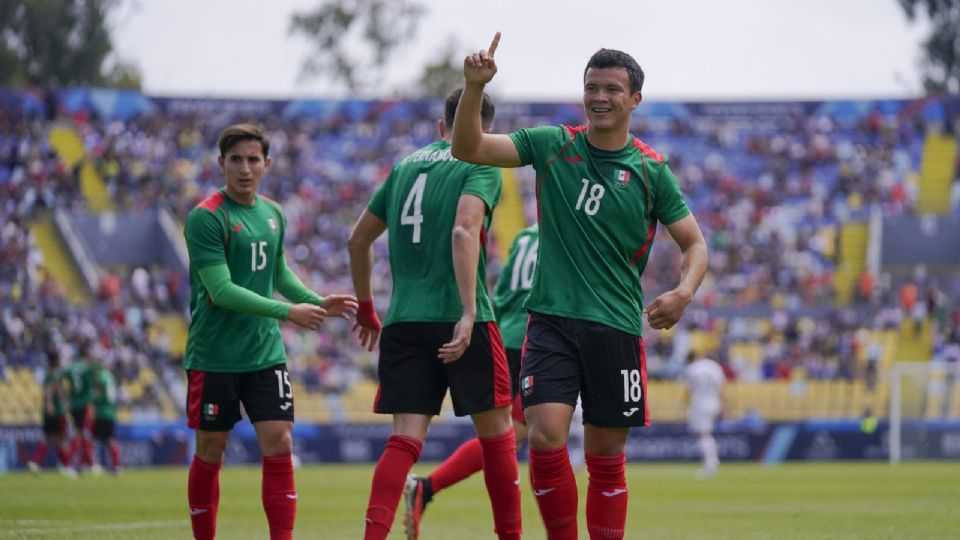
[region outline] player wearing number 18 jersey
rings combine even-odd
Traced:
[[[259,184],[270,163],[268,138],[254,125],[243,124],[228,127],[218,139],[219,163],[226,180],[226,188],[206,198],[190,212],[184,232],[190,257],[191,320],[184,363],[188,374],[187,414],[189,427],[196,430],[196,454],[189,470],[188,495],[194,538],[214,539],[219,498],[219,475],[231,428],[241,417],[241,403],[254,426],[262,455],[262,500],[272,540],[292,538],[297,499],[291,458],[292,444],[293,398],[278,321],[283,319],[314,331],[327,315],[348,316],[356,310],[356,299],[348,295],[330,295],[324,298],[308,289],[286,265],[283,244],[286,221],[280,206],[257,193]],[[293,301],[293,305],[273,299],[274,290]]]
[[[382,334],[378,371],[380,384],[373,410],[394,416],[394,430],[374,471],[366,517],[365,540],[382,539],[389,533],[409,470],[419,458],[432,416],[437,415],[448,387],[457,416],[471,415],[482,447],[485,480],[493,509],[495,529],[500,538],[519,538],[521,534],[516,446],[509,415],[510,385],[508,366],[485,284],[485,240],[492,213],[500,198],[501,180],[500,169],[464,163],[451,157],[448,134],[461,94],[457,90],[446,98],[444,116],[437,125],[441,139],[414,152],[396,164],[357,222],[349,240],[351,269],[360,307],[357,325],[361,342],[373,350],[381,331],[371,292],[372,242],[388,230],[393,291]],[[483,125],[488,130],[493,118],[493,102],[483,95]]]
[[[630,427],[646,425],[649,420],[645,391],[646,371],[641,335],[643,304],[641,277],[658,222],[664,224],[684,254],[679,285],[653,301],[646,310],[651,328],[669,328],[678,320],[703,278],[707,261],[706,243],[663,157],[629,133],[631,115],[642,99],[643,72],[633,58],[620,51],[601,49],[589,59],[583,75],[583,107],[588,122],[580,127],[554,126],[525,129],[506,135],[483,134],[478,121],[479,97],[496,72],[494,54],[500,39],[498,32],[489,48],[464,58],[465,89],[454,127],[453,154],[467,162],[505,167],[531,164],[535,168],[540,230],[539,263],[526,307],[531,312],[521,369],[521,394],[530,434],[530,459],[534,492],[550,539],[577,538],[577,488],[566,445],[577,396],[582,399],[586,461],[589,477],[586,514],[590,538],[623,538],[628,494],[624,472],[625,447]]]

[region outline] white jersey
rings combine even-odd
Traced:
[[[716,361],[706,358],[701,358],[691,363],[685,368],[684,377],[690,399],[689,411],[691,415],[715,416],[719,414],[722,408],[721,393],[725,377],[722,369]]]

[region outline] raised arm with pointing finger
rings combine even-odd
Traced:
[[[515,148],[508,135],[485,133],[480,122],[480,107],[485,85],[493,78],[497,71],[494,55],[498,46],[501,34],[497,31],[489,48],[467,56],[464,61],[465,85],[453,126],[452,143],[453,156],[466,162],[502,167],[517,167],[522,164]]]
[[[571,420],[578,398],[582,398],[586,460],[589,477],[586,516],[591,538],[624,538],[628,491],[624,473],[625,445],[630,427],[649,425],[649,410],[646,393],[646,365],[642,337],[644,299],[641,280],[658,223],[665,226],[684,254],[679,285],[650,304],[648,321],[653,328],[668,328],[675,324],[694,295],[706,269],[707,249],[699,228],[668,165],[668,159],[630,133],[631,115],[642,100],[643,71],[630,54],[603,48],[590,57],[583,74],[583,106],[586,122],[579,126],[538,126],[503,135],[485,134],[478,123],[478,98],[497,71],[495,56],[501,38],[498,32],[488,48],[467,56],[464,61],[465,88],[453,129],[453,155],[465,161],[504,167],[532,165],[535,171],[540,237],[538,260],[531,290],[524,305],[529,314],[520,378],[522,402],[529,429],[531,477],[538,506],[550,538],[577,538],[577,488],[566,447]]]

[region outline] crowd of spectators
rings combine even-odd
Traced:
[[[671,334],[649,332],[653,376],[677,377],[693,331],[718,335],[715,353],[731,377],[747,381],[788,378],[799,370],[812,379],[868,377],[869,365],[852,359],[876,357],[878,346],[870,330],[895,328],[912,313],[898,301],[900,283],[888,275],[871,277],[869,296],[859,296],[851,309],[832,309],[838,226],[851,218],[863,219],[870,207],[891,216],[912,213],[917,199],[917,175],[925,133],[931,128],[920,111],[907,109],[895,115],[876,111],[860,116],[809,114],[798,109],[761,114],[637,117],[632,131],[670,158],[671,165],[712,249],[709,275],[683,323]],[[287,260],[303,279],[321,291],[352,291],[345,245],[351,226],[396,159],[433,139],[440,104],[384,102],[352,111],[345,107],[322,115],[287,116],[274,111],[252,115],[221,112],[216,104],[122,120],[83,115],[70,120],[121,211],[163,207],[181,220],[198,201],[223,185],[213,143],[222,127],[241,120],[264,124],[271,140],[272,167],[260,189],[283,205],[287,218]],[[0,189],[4,192],[0,290],[4,303],[5,340],[15,342],[0,359],[33,365],[41,347],[24,338],[31,319],[62,334],[55,339],[68,344],[75,332],[97,333],[106,350],[116,350],[115,372],[125,375],[129,363],[162,366],[169,387],[177,387],[177,365],[143,336],[157,310],[185,310],[183,269],[116,269],[90,312],[64,303],[62,292],[41,275],[42,262],[31,243],[27,223],[36,212],[58,207],[82,208],[76,171],[66,170],[46,143],[44,122],[23,120],[5,126],[0,143]],[[357,380],[374,375],[375,359],[361,351],[346,324],[336,323],[316,334],[283,327],[293,371],[308,387],[337,396]],[[938,352],[960,342],[958,299],[954,276],[945,284],[918,284],[939,305],[934,334]],[[560,105],[532,107],[501,106],[496,130],[506,132],[517,126],[579,121],[575,108]],[[664,237],[655,242],[643,283],[650,299],[676,282],[679,254]],[[380,310],[387,308],[390,280],[385,241],[375,244],[374,289]],[[532,168],[517,170],[528,219],[536,215]],[[748,361],[732,352],[743,342],[759,344],[761,362]],[[491,280],[496,278],[498,263],[492,259]]]
[[[112,370],[121,387],[120,404],[133,409],[155,414],[170,387],[162,381],[145,387],[134,395],[129,394],[130,383],[139,380],[142,369],[149,368],[157,373],[168,372],[173,364],[167,350],[147,339],[149,327],[159,311],[170,306],[157,298],[158,287],[144,296],[140,287],[143,281],[138,275],[117,277],[107,273],[93,303],[85,307],[69,303],[66,293],[44,265],[43,253],[38,247],[30,226],[33,221],[56,208],[79,209],[83,207],[78,168],[68,169],[49,144],[46,135],[49,124],[38,119],[0,118],[0,273],[0,378],[7,378],[9,368],[25,367],[37,370],[45,366],[47,355],[55,353],[64,358],[72,358],[82,342],[93,342],[94,355]]]

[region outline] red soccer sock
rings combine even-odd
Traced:
[[[88,438],[84,438],[82,441],[82,464],[90,468],[93,464],[93,444],[92,440]]]
[[[532,480],[534,492],[545,527],[551,540],[568,540],[577,538],[577,515],[578,495],[576,481],[570,462],[566,445],[552,450],[530,450],[530,464],[532,471]]]
[[[297,502],[297,493],[295,489],[293,464],[290,454],[272,456],[266,456],[262,458],[262,502],[269,526],[271,540],[292,540]]]
[[[487,438],[479,438],[482,451],[484,478],[493,509],[495,530],[500,540],[520,540],[522,531],[522,523],[520,505],[519,474],[516,456],[516,445],[514,429],[512,428],[500,435]]]
[[[364,540],[384,540],[389,534],[402,493],[406,477],[413,465],[419,459],[423,445],[422,441],[409,437],[395,434],[390,437],[374,472],[370,496],[366,513]]]
[[[430,475],[431,486],[434,494],[448,487],[457,483],[479,471],[483,468],[483,453],[480,439],[472,438],[464,443]]]
[[[43,461],[46,456],[48,445],[46,441],[41,441],[37,446],[35,450],[31,456],[30,461],[39,465],[43,465]]]
[[[607,455],[587,454],[585,458],[589,476],[586,513],[588,530],[592,540],[618,540],[624,538],[628,499],[628,493],[625,476],[625,455],[621,453],[616,455]]]
[[[194,538],[198,540],[214,540],[216,532],[216,519],[220,494],[219,475],[222,464],[208,464],[195,455],[189,470],[188,483],[188,501]]]
[[[120,448],[118,442],[115,440],[110,440],[108,447],[110,456],[111,464],[114,470],[120,469],[121,465]]]
[[[61,444],[58,450],[58,457],[61,465],[65,467],[70,467],[70,456],[69,451],[66,445]]]

